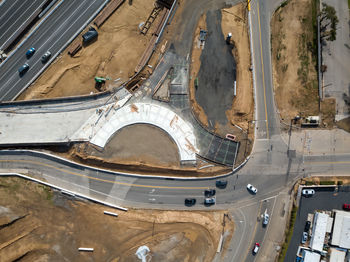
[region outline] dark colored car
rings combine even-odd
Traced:
[[[306,221],[305,227],[304,228],[304,232],[308,232],[310,228],[311,224],[311,222],[310,221]]]
[[[185,201],[185,205],[188,206],[192,206],[196,204],[196,199],[192,198],[186,198]]]
[[[220,180],[216,181],[216,187],[223,189],[226,188],[227,184],[227,181],[225,180]]]
[[[216,190],[214,189],[207,189],[209,190],[205,190],[204,193],[205,197],[209,198],[210,197],[214,196],[216,194]]]
[[[36,51],[34,47],[31,47],[26,53],[26,55],[27,59],[28,59],[33,56],[33,55],[35,52]]]
[[[18,70],[20,76],[24,75],[29,69],[29,66],[26,62],[25,64],[21,66]]]
[[[350,204],[343,204],[343,209],[349,211],[350,211]]]
[[[46,63],[50,58],[51,56],[51,52],[49,51],[47,51],[42,57],[41,59],[42,63]]]

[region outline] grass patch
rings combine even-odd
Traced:
[[[313,181],[306,181],[305,184],[307,186],[311,185],[315,185],[316,183]]]
[[[341,181],[337,181],[337,185],[343,185],[343,181],[339,180]],[[350,0],[347,0],[349,1],[350,1]]]
[[[51,201],[53,197],[53,191],[48,187],[43,185],[39,185],[39,186],[42,190],[44,196],[46,200],[47,200]]]
[[[279,262],[283,262],[285,258],[286,253],[291,239],[293,234],[294,229],[294,225],[296,218],[298,207],[294,206],[293,207],[291,213],[291,214],[288,231],[286,232],[286,236],[285,241],[281,249],[281,252],[278,259]]]
[[[335,181],[320,181],[320,185],[335,185]]]

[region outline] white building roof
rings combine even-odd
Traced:
[[[346,253],[345,251],[341,251],[334,248],[330,248],[330,258],[329,262],[344,262],[345,260]]]
[[[331,245],[340,246],[338,247],[350,249],[350,213],[348,212],[336,210],[335,213],[335,220],[333,229]]]
[[[323,249],[324,242],[327,226],[329,216],[328,214],[316,212],[315,214],[313,230],[312,236],[309,247],[314,250],[321,252]]]
[[[321,255],[317,253],[310,251],[304,250],[303,253],[304,262],[320,262]]]

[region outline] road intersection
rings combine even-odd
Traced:
[[[237,172],[232,172],[224,176],[228,181],[227,189],[217,191],[217,203],[214,209],[228,209],[236,225],[234,236],[230,243],[230,247],[223,261],[273,261],[277,251],[278,246],[283,239],[284,229],[290,205],[290,188],[298,179],[306,176],[322,174],[348,174],[350,163],[350,155],[345,153],[314,155],[306,155],[294,148],[289,139],[292,135],[286,136],[281,135],[279,118],[274,99],[270,48],[270,18],[272,13],[281,1],[264,1],[252,0],[251,3],[253,72],[255,77],[256,116],[254,121],[256,138],[253,151],[247,164]],[[203,191],[208,188],[215,188],[215,178],[190,178],[186,179],[163,177],[150,177],[134,174],[124,174],[85,166],[62,159],[45,153],[23,150],[1,150],[0,155],[0,171],[5,172],[13,172],[24,173],[62,187],[69,191],[83,193],[100,200],[113,204],[138,208],[183,209],[189,209],[183,205],[184,197],[195,197],[200,204],[204,200]],[[190,22],[181,28],[182,34],[191,35],[195,29],[195,22],[201,12],[222,7],[228,1],[207,1],[189,1],[188,6],[182,16]],[[185,59],[192,44],[188,41],[178,42],[174,40],[174,45],[177,55]],[[269,224],[266,228],[262,227],[261,216],[266,210],[270,215],[271,219]],[[255,242],[263,243],[261,250],[256,257],[251,254],[251,248]],[[259,189],[258,195],[251,195],[246,188],[247,183],[251,183]],[[199,204],[192,208],[203,210],[209,208]],[[230,4],[237,3],[241,1],[231,1]],[[220,257],[216,257],[214,261],[220,261]]]

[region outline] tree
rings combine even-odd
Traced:
[[[337,25],[339,21],[335,11],[334,7],[328,5],[324,3],[323,2],[323,7],[320,16],[320,23],[321,39],[326,39],[324,40],[332,41],[336,40],[336,31]]]

